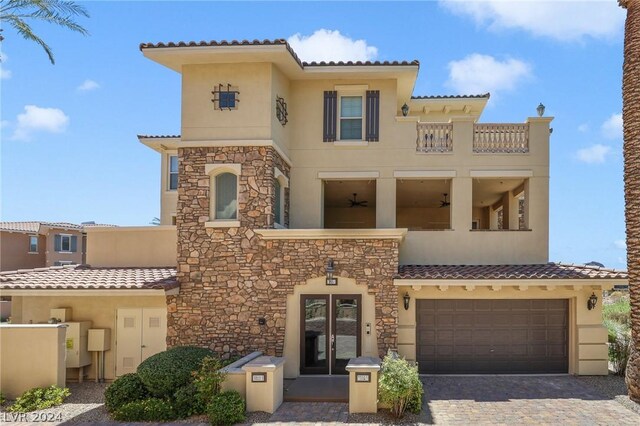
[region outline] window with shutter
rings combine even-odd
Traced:
[[[71,236],[71,240],[70,249],[71,252],[77,252],[77,236]]]
[[[62,251],[62,235],[58,234],[57,233],[54,237],[54,249],[57,253],[58,252]]]

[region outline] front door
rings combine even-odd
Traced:
[[[346,366],[350,359],[361,355],[361,295],[301,295],[301,334],[300,338],[301,374],[346,374]]]

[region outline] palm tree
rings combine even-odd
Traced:
[[[8,24],[12,27],[24,38],[35,42],[43,48],[48,56],[51,63],[55,63],[54,57],[51,49],[44,40],[34,33],[28,21],[37,21],[44,22],[61,26],[84,35],[88,34],[87,30],[73,20],[76,16],[90,17],[86,9],[72,1],[54,0],[0,0],[0,24]],[[0,42],[5,38],[0,34]]]
[[[624,159],[625,204],[627,254],[627,261],[629,273],[629,285],[631,309],[631,324],[632,330],[631,353],[626,372],[626,381],[630,398],[640,403],[640,0],[619,0],[619,5],[627,9],[625,27],[623,77],[623,107],[624,141],[623,147]]]

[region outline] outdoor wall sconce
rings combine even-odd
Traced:
[[[545,110],[545,106],[541,103],[540,103],[537,108],[537,112],[539,117],[542,117],[544,114]]]
[[[598,299],[598,297],[594,294],[596,293],[592,293],[587,302],[587,306],[588,310],[593,310],[596,306]]]
[[[334,286],[337,285],[337,280],[338,279],[333,276],[335,270],[334,263],[333,259],[329,259],[327,263],[325,271],[326,273],[326,285],[330,286]]]
[[[407,291],[403,297],[404,307],[405,310],[408,310],[409,308],[410,301],[410,297],[408,293]]]
[[[402,115],[406,117],[408,115],[409,111],[409,107],[405,102],[401,108]]]

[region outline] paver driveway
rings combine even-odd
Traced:
[[[606,397],[571,376],[491,376],[449,377],[423,377],[428,411],[425,415],[430,418],[424,420],[443,425],[498,424],[536,424],[625,425],[640,425],[640,415],[626,408],[619,403]]]

